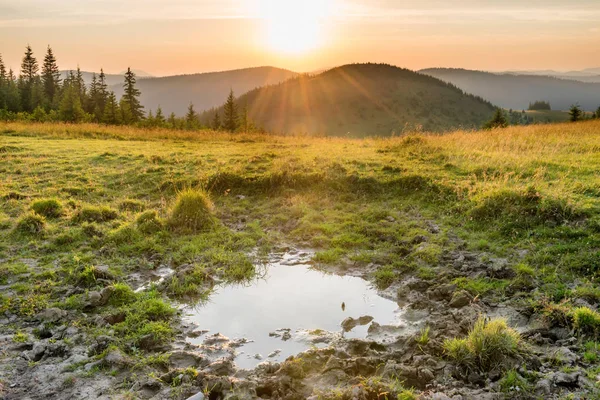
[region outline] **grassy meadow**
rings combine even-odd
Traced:
[[[600,269],[600,121],[570,124],[538,125],[477,132],[459,131],[443,135],[422,134],[383,139],[307,138],[141,129],[85,125],[0,123],[0,286],[0,311],[27,318],[51,306],[79,313],[79,326],[95,337],[114,329],[120,334],[115,346],[132,355],[131,350],[168,342],[176,333],[170,322],[174,316],[173,299],[191,301],[208,295],[213,281],[243,281],[254,276],[254,256],[288,244],[316,249],[315,262],[322,266],[372,268],[371,279],[383,288],[410,274],[425,280],[450,280],[460,288],[485,299],[510,301],[543,314],[565,309],[577,311],[573,299],[582,298],[594,305],[600,301],[597,279]],[[450,253],[465,250],[477,252],[484,258],[505,258],[516,274],[501,278],[454,277],[442,274]],[[164,264],[187,273],[177,274],[162,287],[136,294],[125,281],[131,273],[146,274]],[[109,327],[97,327],[85,314],[89,292],[112,286],[111,301],[96,308],[101,315],[121,315],[121,321]],[[594,311],[581,328],[598,333],[600,318]],[[200,220],[185,208],[194,201],[203,203]],[[11,334],[21,329],[16,322],[0,329]],[[149,361],[151,356],[135,352],[141,363]]]

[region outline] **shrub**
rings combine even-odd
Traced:
[[[84,222],[95,222],[99,223],[111,221],[118,217],[118,212],[108,207],[85,206],[75,214],[72,220],[77,223]]]
[[[136,220],[136,224],[139,231],[145,234],[153,234],[160,231],[164,228],[164,223],[155,210],[149,210],[139,215]]]
[[[586,307],[579,307],[573,311],[573,327],[579,332],[584,334],[588,334],[597,336],[600,332],[600,313],[597,312]]]
[[[31,207],[35,213],[50,219],[54,218],[58,218],[63,215],[63,206],[58,200],[54,199],[44,199],[33,202]]]
[[[214,224],[214,218],[212,213],[213,205],[208,195],[205,191],[190,189],[179,192],[168,223],[175,229],[194,232],[205,230]]]
[[[44,231],[46,223],[45,219],[43,216],[33,213],[28,213],[19,219],[16,227],[16,231],[23,234],[32,235],[36,235],[41,233]]]
[[[487,321],[485,317],[480,317],[475,324],[466,338],[458,339],[460,338],[449,339],[444,342],[444,349],[448,357],[460,367],[466,370],[477,370],[485,372],[498,368],[502,369],[504,367],[503,362],[509,357],[517,356],[522,351],[520,348],[521,339],[519,333],[508,326],[505,319],[495,319]]]

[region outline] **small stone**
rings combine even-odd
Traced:
[[[547,379],[540,379],[536,384],[535,389],[535,393],[541,395],[547,395],[551,393],[551,382]]]
[[[204,400],[205,398],[204,394],[200,392],[192,396],[187,398],[186,400]]]
[[[277,356],[282,352],[280,351],[282,350],[278,349],[272,352],[268,355],[268,358],[273,358]]]
[[[120,350],[113,350],[108,353],[104,359],[105,362],[110,365],[115,366],[122,366],[127,365],[130,363],[128,359],[122,354]]]
[[[66,311],[58,308],[49,308],[45,310],[38,314],[38,318],[43,321],[45,322],[49,322],[54,323],[60,320],[65,317],[66,317],[67,313]]]
[[[449,303],[449,306],[455,308],[461,308],[471,303],[471,297],[467,292],[463,291],[460,291],[455,293]]]
[[[559,386],[573,387],[578,386],[579,372],[566,373],[562,372],[557,372],[554,377],[554,383]]]

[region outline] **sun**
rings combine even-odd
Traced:
[[[324,41],[324,25],[331,13],[332,0],[304,0],[298,1],[276,0],[260,0],[260,16],[263,20],[268,47],[277,52],[291,54],[302,54],[320,47]]]

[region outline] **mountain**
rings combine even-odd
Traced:
[[[533,75],[553,77],[570,80],[574,80],[584,82],[600,82],[600,68],[587,68],[587,69],[576,71],[568,71],[564,72],[552,70],[544,70],[522,71],[507,71],[506,74],[521,75]]]
[[[153,78],[154,76],[142,70],[134,69],[132,69],[132,70],[135,74],[137,78]],[[127,71],[128,70],[125,70],[120,73],[120,76],[124,76]]]
[[[238,109],[248,106],[248,114],[253,123],[271,132],[361,136],[370,134],[384,136],[421,125],[426,130],[441,131],[458,127],[478,127],[492,116],[494,106],[480,98],[466,94],[458,88],[431,77],[405,69],[383,64],[353,64],[335,68],[317,75],[303,75],[280,84],[255,89],[237,99]],[[201,115],[204,122],[210,121],[215,114],[214,109]]]
[[[199,111],[215,107],[224,103],[231,89],[236,93],[240,94],[261,86],[270,85],[282,82],[297,75],[297,73],[283,69],[271,67],[257,67],[230,71],[151,78],[138,79],[137,86],[141,93],[140,100],[146,111],[155,111],[160,104],[164,114],[174,112],[181,117],[185,114],[190,102],[194,104],[195,109]],[[123,94],[122,84],[120,83],[109,88],[119,97]]]
[[[554,110],[566,110],[573,104],[579,103],[585,110],[596,110],[600,104],[600,83],[589,83],[546,76],[504,74],[458,69],[434,68],[418,71],[420,72],[453,84],[465,91],[486,99],[500,106],[519,110],[528,108],[529,103],[538,100],[548,101]]]
[[[122,84],[124,80],[124,75],[114,74],[105,74],[106,78],[106,82],[108,86],[117,85]],[[82,75],[85,82],[88,86],[92,80],[93,72],[82,71]],[[61,71],[60,70],[61,76],[63,80],[67,77],[71,70],[65,70]],[[99,72],[95,72],[97,77],[99,74]],[[74,70],[72,71],[75,73],[77,72]]]

